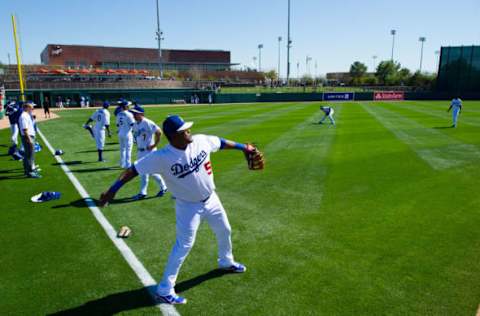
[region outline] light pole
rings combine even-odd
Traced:
[[[307,55],[306,58],[306,71],[309,76],[310,74],[309,62],[313,59]]]
[[[280,69],[281,53],[281,44],[282,38],[280,35],[278,38],[278,62],[277,75],[279,81],[280,79]]]
[[[254,68],[257,68],[257,64],[256,63],[257,57],[255,56],[253,56],[253,62]]]
[[[263,48],[263,44],[260,44],[258,45],[259,55],[258,70],[260,73],[261,69],[261,49]]]
[[[159,65],[159,74],[160,78],[163,78],[163,74],[162,57],[161,44],[163,33],[160,29],[159,10],[159,2],[160,1],[156,0],[157,18],[157,25],[156,38],[158,41],[158,45]]]
[[[393,28],[390,32],[390,33],[392,36],[392,45],[391,56],[391,60],[393,63],[394,52],[395,40],[396,30],[394,29]]]
[[[423,54],[424,42],[426,41],[426,37],[419,37],[419,41],[421,42],[421,48],[420,61],[420,65],[419,70],[421,74],[422,71]]]
[[[7,53],[8,61],[8,65],[12,64],[11,63],[10,53]]]
[[[288,14],[287,33],[287,72],[286,76],[287,84],[288,86],[290,74],[290,50],[292,42],[290,35],[290,8],[291,8],[290,4],[290,0],[288,0]]]
[[[440,51],[438,50],[435,51],[436,59],[435,57],[436,61],[436,68],[438,74],[439,71],[440,58],[439,54],[440,56]]]
[[[373,62],[373,72],[375,72],[376,64],[376,59],[379,57],[375,55],[372,56]]]
[[[300,63],[298,60],[296,65],[297,67],[297,79],[301,78],[300,77],[299,74],[299,69]]]

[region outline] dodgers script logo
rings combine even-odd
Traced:
[[[202,150],[196,157],[190,159],[190,162],[185,164],[176,163],[171,166],[171,170],[173,175],[178,177],[179,178],[183,178],[190,174],[194,172],[198,172],[199,171],[202,164],[206,159],[208,155],[207,154],[206,152]]]

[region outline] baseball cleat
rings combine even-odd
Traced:
[[[246,272],[247,268],[243,264],[239,263],[235,263],[230,266],[226,267],[221,267],[220,269],[230,272],[237,273],[242,273]]]
[[[156,300],[164,303],[174,305],[181,304],[185,304],[187,303],[187,299],[183,297],[176,295],[177,294],[172,295],[168,295],[164,296],[156,294],[155,297]]]
[[[140,200],[145,198],[147,196],[145,195],[140,193],[132,197],[133,200]]]
[[[163,189],[161,190],[157,193],[156,197],[163,197],[168,190],[169,189]]]

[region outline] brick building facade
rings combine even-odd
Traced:
[[[140,69],[155,70],[159,68],[159,64],[158,49],[144,48],[136,48],[72,45],[48,44],[41,54],[41,63],[47,65],[59,65],[69,67],[93,67],[119,69]],[[221,71],[230,70],[231,66],[236,65],[231,63],[230,55],[230,51],[214,50],[176,50],[166,49],[162,51],[162,64],[164,70],[189,71],[187,70],[197,69],[201,71]]]

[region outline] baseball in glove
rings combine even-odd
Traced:
[[[262,152],[257,149],[254,145],[250,144],[246,144],[246,148],[244,151],[245,157],[247,161],[248,167],[251,170],[260,170],[264,169],[265,165],[265,162],[264,157]]]

